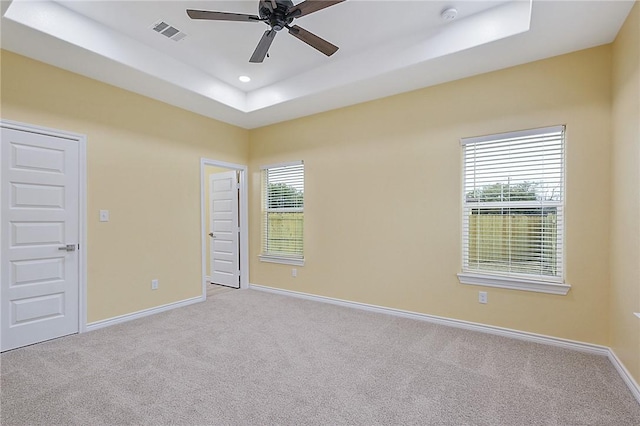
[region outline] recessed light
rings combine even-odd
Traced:
[[[249,76],[241,75],[243,76],[239,76],[239,78],[238,78],[241,82],[246,83],[251,81],[251,78]]]
[[[454,20],[457,16],[458,12],[457,9],[453,8],[447,8],[441,12],[441,18],[445,21],[450,21]]]

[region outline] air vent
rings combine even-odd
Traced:
[[[179,41],[185,38],[187,35],[183,32],[163,21],[159,21],[150,27],[155,31],[174,41]]]

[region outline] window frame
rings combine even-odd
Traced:
[[[268,182],[266,181],[268,170],[273,169],[294,166],[302,166],[302,180],[304,188],[305,175],[304,160],[294,161],[260,166],[261,175],[261,251],[258,257],[261,262],[275,263],[298,266],[304,266],[305,261],[304,252],[304,231],[302,235],[303,240],[302,245],[302,255],[288,255],[280,253],[264,252],[267,246],[266,241],[268,238],[268,230],[266,228],[268,213],[271,212],[276,213],[299,212],[303,214],[303,229],[304,227],[304,197],[302,207],[298,208],[275,209],[270,209],[267,205],[268,202],[267,197],[268,194],[267,189]]]
[[[462,160],[461,234],[462,271],[457,276],[461,284],[521,290],[562,295],[566,295],[572,286],[565,283],[566,233],[566,152],[567,141],[566,126],[560,125],[519,131],[502,133],[478,137],[464,138],[460,139]],[[529,203],[518,201],[508,201],[486,202],[477,205],[477,208],[525,208],[529,207],[542,208],[555,207],[561,216],[562,228],[557,236],[562,248],[561,252],[557,258],[557,262],[561,265],[561,276],[549,276],[541,279],[539,275],[512,272],[500,273],[493,273],[489,270],[476,270],[467,268],[469,243],[468,236],[465,226],[468,222],[466,215],[474,206],[467,203],[466,198],[467,182],[465,156],[466,146],[495,141],[535,136],[555,132],[562,132],[562,162],[561,166],[562,182],[562,200],[543,204],[533,201]]]

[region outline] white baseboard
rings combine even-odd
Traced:
[[[549,345],[608,357],[640,405],[640,387],[612,350],[608,347],[527,332],[466,321],[385,307],[299,292],[254,284],[250,284],[249,288],[262,291],[326,303],[352,308],[407,318],[490,334]]]
[[[628,387],[635,398],[640,405],[640,386],[634,379],[624,365],[617,356],[613,350],[614,349],[609,349],[608,358],[615,368],[625,383]]]
[[[155,314],[173,309],[183,307],[206,300],[203,296],[198,296],[196,297],[151,308],[98,321],[87,324],[84,331],[91,331],[110,326],[129,321]]]

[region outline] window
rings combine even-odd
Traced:
[[[259,258],[263,261],[299,265],[304,265],[303,240],[304,206],[304,163],[296,162],[262,167],[263,226],[262,241],[262,254]]]
[[[564,283],[563,259],[564,197],[564,126],[553,127],[480,137],[461,139],[464,157],[463,202],[463,271],[458,276],[461,283],[511,288],[566,295],[570,287]]]

